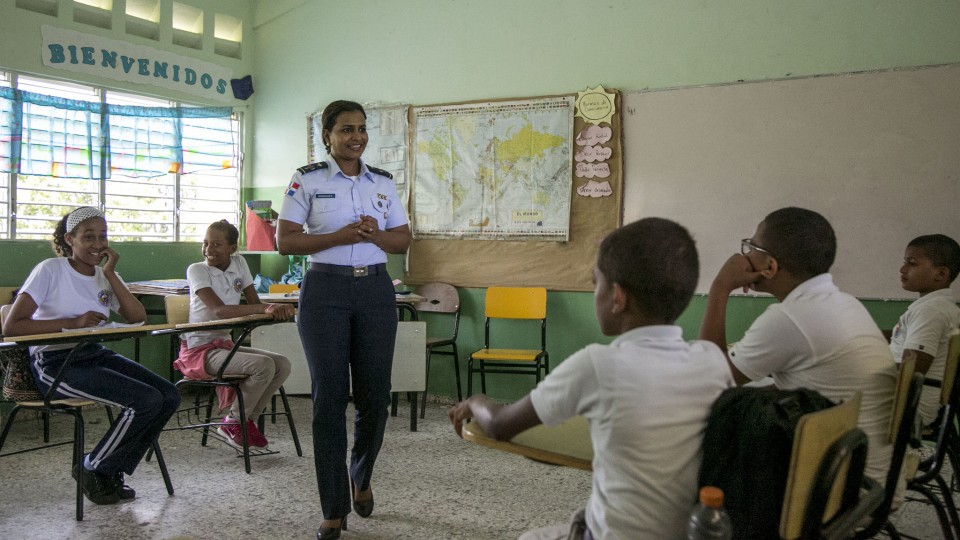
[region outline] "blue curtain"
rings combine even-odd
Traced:
[[[132,177],[155,177],[177,172],[184,174],[214,169],[237,167],[230,107],[143,107],[74,100],[0,87],[0,172],[15,172],[19,174],[71,178],[109,178],[114,174]]]

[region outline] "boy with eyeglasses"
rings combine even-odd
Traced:
[[[896,367],[883,335],[863,305],[854,297],[839,290],[828,272],[835,259],[836,241],[833,229],[823,216],[810,210],[790,207],[772,212],[759,224],[753,237],[741,241],[741,252],[728,259],[713,281],[700,334],[701,339],[712,341],[727,353],[730,370],[739,385],[771,376],[779,389],[807,388],[815,390],[836,403],[848,399],[858,390],[863,392],[858,426],[868,435],[869,447],[866,473],[884,486],[891,453],[887,435],[895,389]],[[740,340],[727,352],[726,329],[726,311],[729,293],[740,288],[769,293],[779,300],[756,319]]]

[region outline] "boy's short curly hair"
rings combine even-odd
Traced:
[[[955,240],[948,236],[941,234],[932,234],[917,237],[909,242],[908,247],[915,247],[923,250],[925,256],[936,266],[943,266],[947,268],[949,272],[949,279],[951,283],[955,280],[960,271],[960,246]]]
[[[699,261],[695,243],[688,231],[682,226],[670,220],[661,218],[645,218],[616,229],[604,239],[600,246],[596,265],[610,283],[617,283],[622,286],[644,314],[672,323],[686,308],[692,296],[699,279]]]
[[[777,261],[781,267],[797,278],[805,280],[829,271],[835,259],[837,246],[834,230],[825,217],[811,210],[794,207],[787,207],[775,211],[764,217],[763,246]]]

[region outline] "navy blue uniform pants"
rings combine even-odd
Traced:
[[[381,446],[388,414],[392,361],[398,324],[394,288],[390,277],[386,273],[357,277],[330,274],[317,270],[308,270],[301,287],[299,331],[312,379],[314,455],[318,487],[324,519],[338,519],[350,513],[351,496],[349,482],[351,477],[360,491],[369,488],[375,462]],[[354,440],[348,471],[345,465],[347,446],[345,415],[349,397],[351,376],[355,409]]]
[[[176,411],[180,402],[180,394],[173,384],[144,367],[98,344],[87,344],[75,353],[57,390],[57,396],[63,398],[84,398],[120,408],[120,413],[106,433],[89,454],[89,459],[95,471],[111,476],[119,472],[132,474],[169,419]],[[37,353],[31,363],[35,380],[41,391],[46,393],[70,352],[70,349]]]

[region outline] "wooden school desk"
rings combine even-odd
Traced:
[[[583,417],[576,416],[556,427],[552,428],[543,425],[539,425],[520,433],[509,441],[499,441],[489,438],[475,421],[464,424],[462,432],[464,439],[479,445],[505,451],[527,457],[536,461],[576,468],[591,471],[592,467],[593,451],[587,420]]]

